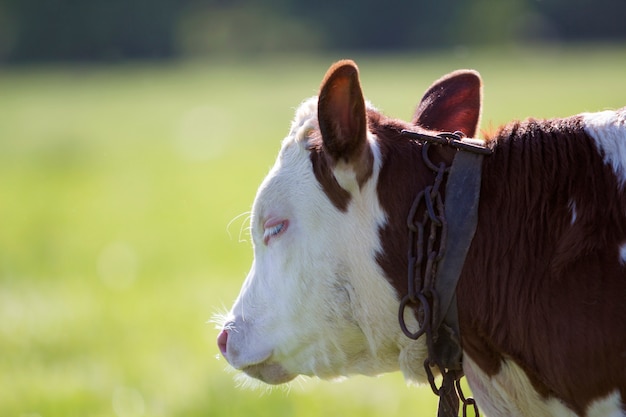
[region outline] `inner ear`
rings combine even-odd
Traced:
[[[358,75],[358,68],[353,61],[345,60],[336,63],[329,69],[322,84],[318,100],[318,120],[325,149],[335,162],[342,160],[349,163],[359,156],[366,144],[366,109]]]
[[[474,137],[477,131],[481,113],[482,91],[482,82],[478,72],[470,70],[459,70],[442,77],[431,86],[424,95],[415,112],[412,123],[431,130],[452,132],[460,131],[469,137]]]

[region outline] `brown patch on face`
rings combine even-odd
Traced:
[[[353,165],[355,168],[355,173],[359,188],[362,188],[365,183],[370,179],[373,173],[374,157],[370,147],[366,145],[366,147],[359,155],[359,161]]]
[[[310,138],[306,148],[310,151],[310,158],[314,175],[321,186],[324,192],[336,208],[345,213],[351,200],[351,194],[340,186],[334,176],[332,168],[332,162],[329,163],[328,158],[325,153],[321,138]]]

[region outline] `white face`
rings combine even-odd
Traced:
[[[311,134],[319,134],[317,123],[317,99],[311,99],[301,106],[288,136],[284,141],[276,163],[260,187],[253,206],[251,228],[254,250],[254,262],[236,302],[229,313],[218,341],[223,354],[231,365],[253,377],[272,384],[286,382],[301,374],[330,378],[357,373],[369,375],[398,370],[403,356],[423,357],[424,352],[414,343],[407,349],[409,341],[402,333],[397,322],[398,297],[376,263],[376,255],[380,250],[378,229],[386,220],[377,198],[376,187],[380,158],[373,138],[367,138],[375,158],[373,175],[361,188],[352,183],[355,177],[349,168],[335,168],[335,176],[343,187],[351,192],[351,202],[344,213],[332,204],[314,174],[306,143]],[[423,360],[415,359],[419,369]]]

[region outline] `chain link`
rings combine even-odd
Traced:
[[[466,417],[467,415],[467,408],[471,406],[474,411],[474,416],[479,417],[480,416],[477,405],[474,399],[469,397],[465,397],[460,382],[460,378],[455,381],[456,389],[459,397],[463,404],[463,416]]]

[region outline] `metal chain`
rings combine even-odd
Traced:
[[[445,174],[450,170],[442,161],[438,166],[432,163],[428,155],[429,143],[425,143],[423,147],[423,157],[427,164],[435,173],[435,179],[433,185],[427,187],[416,196],[412,205],[407,219],[408,235],[408,260],[409,264],[408,273],[408,291],[401,301],[399,312],[399,323],[406,336],[414,340],[425,334],[431,339],[432,323],[436,323],[438,300],[434,285],[437,263],[445,252],[445,238],[447,229],[442,196],[440,190]],[[408,306],[416,308],[418,315],[419,329],[413,333],[408,327],[404,319],[404,313]],[[423,210],[422,218],[418,220],[418,208]],[[428,230],[428,237],[424,236]]]
[[[408,292],[401,300],[398,316],[401,329],[408,338],[415,340],[426,334],[428,357],[424,363],[426,374],[433,391],[440,399],[438,415],[458,415],[459,398],[463,404],[462,411],[463,417],[467,417],[467,407],[473,408],[475,417],[479,417],[479,412],[474,400],[464,396],[459,382],[462,377],[462,370],[451,370],[437,362],[434,350],[438,329],[434,328],[439,321],[439,301],[435,285],[437,264],[445,254],[447,229],[441,186],[445,176],[451,168],[442,162],[437,165],[432,162],[428,154],[431,143],[448,144],[453,140],[459,141],[461,136],[456,133],[446,133],[436,137],[431,137],[429,141],[423,144],[422,155],[424,162],[435,175],[433,185],[428,186],[415,197],[407,218],[408,236]],[[409,329],[404,318],[407,307],[413,308],[417,313],[419,327],[415,332]],[[443,377],[441,386],[437,387],[432,369],[436,367]]]

